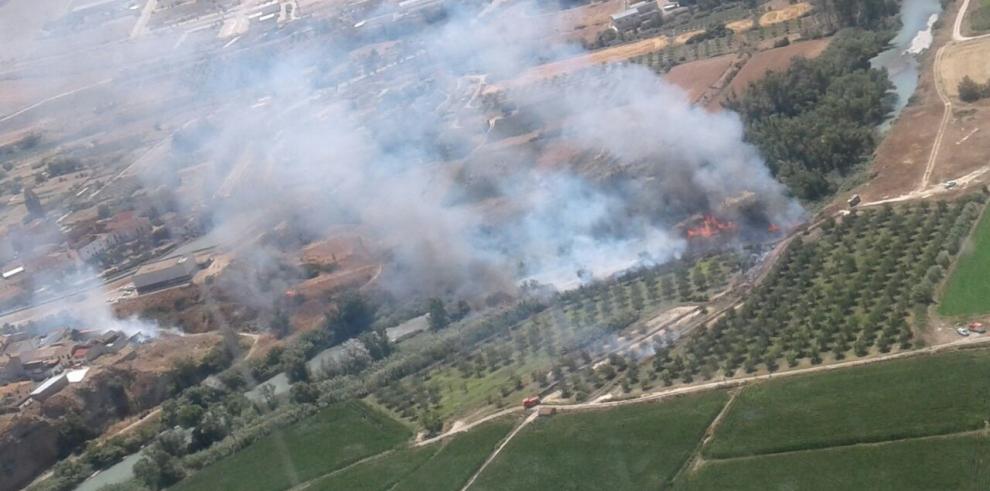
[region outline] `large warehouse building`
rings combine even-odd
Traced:
[[[138,293],[144,293],[184,283],[191,280],[196,270],[195,260],[186,256],[177,256],[143,266],[134,274],[133,283]]]

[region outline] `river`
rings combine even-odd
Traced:
[[[939,0],[904,0],[900,13],[902,27],[891,42],[891,47],[871,60],[871,65],[876,68],[886,68],[889,76],[895,87],[893,92],[897,95],[894,111],[881,128],[886,129],[908,104],[910,98],[917,88],[920,72],[920,66],[917,55],[931,46],[933,40],[932,29],[943,10]]]

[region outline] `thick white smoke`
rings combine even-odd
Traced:
[[[216,236],[228,246],[243,251],[252,237],[291,216],[308,233],[318,236],[341,224],[360,224],[375,234],[368,241],[388,247],[390,260],[380,284],[398,293],[479,295],[513,289],[520,280],[533,278],[563,286],[574,284],[579,270],[602,276],[643,261],[662,262],[681,255],[687,246],[675,224],[694,214],[711,210],[743,192],[755,193],[770,222],[786,227],[800,219],[801,211],[772,177],[755,149],[742,141],[742,124],[731,112],[712,113],[691,106],[682,92],[645,68],[627,65],[593,68],[566,80],[503,90],[515,76],[540,63],[579,53],[580,47],[547,40],[554,27],[531,3],[502,7],[453,9],[445,20],[429,25],[389,46],[376,45],[377,61],[353,57],[354,40],[336,36],[333,41],[268,46],[227,56],[206,57],[171,76],[179,94],[192,93],[202,107],[201,120],[185,129],[214,128],[201,134],[201,150],[191,156],[177,153],[168,165],[139,168],[149,187],[172,186],[180,168],[192,167],[205,184],[178,194],[184,208],[212,207]],[[580,159],[538,164],[555,145],[569,147]],[[527,143],[510,145],[508,136],[527,139]]]

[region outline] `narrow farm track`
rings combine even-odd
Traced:
[[[868,365],[895,360],[935,354],[940,352],[971,348],[984,348],[990,344],[990,335],[981,337],[961,339],[953,342],[912,350],[865,358],[772,373],[723,380],[673,388],[664,388],[627,399],[608,401],[594,401],[572,404],[544,404],[555,409],[559,412],[596,410],[662,400],[668,398],[705,391],[739,387],[750,383],[769,380]],[[523,411],[522,406],[503,410],[432,438],[415,444],[424,445],[445,439],[496,418]],[[527,419],[534,419],[535,411]],[[523,427],[524,423],[510,437]]]
[[[695,450],[684,463],[674,476],[668,481],[671,483],[677,482],[682,475],[686,472],[693,472],[704,464],[703,453],[714,436],[714,434],[728,413],[730,408],[742,389],[739,388],[732,390],[729,398],[717,416],[712,420]]]
[[[461,489],[461,491],[467,491],[485,469],[523,428],[536,419],[539,415],[538,411],[533,411],[528,417],[505,438],[466,483]]]
[[[836,445],[779,452],[762,453],[758,454],[735,457],[706,459],[704,463],[714,463],[751,460],[771,456],[783,456],[788,455],[803,454],[834,449],[847,448],[879,447],[887,445],[913,441],[929,441],[952,438],[967,436],[987,436],[987,428],[982,428],[974,430],[919,436],[899,438],[888,440]]]
[[[345,466],[315,477],[292,487],[287,491],[300,491],[309,488],[315,481],[338,474],[364,463],[385,457],[395,452],[395,449],[391,449],[380,453],[369,456],[351,463]]]

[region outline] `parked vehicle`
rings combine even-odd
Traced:
[[[523,400],[523,406],[527,409],[532,408],[540,404],[541,400],[538,396],[533,396]]]
[[[970,332],[966,327],[960,326],[956,328],[956,332],[961,336],[965,337],[970,335]]]
[[[982,322],[971,322],[966,328],[971,332],[981,334],[986,334],[986,329]]]

